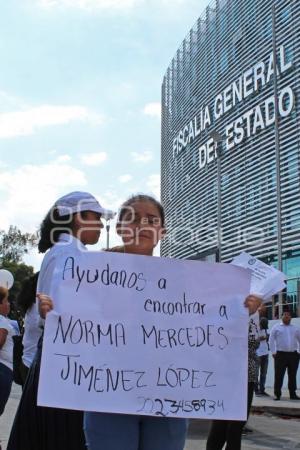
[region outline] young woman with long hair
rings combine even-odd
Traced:
[[[184,450],[187,427],[187,420],[180,418],[156,417],[134,415],[88,412],[84,413],[84,424],[88,450]],[[110,251],[152,256],[155,247],[165,233],[165,217],[163,207],[157,200],[150,196],[141,194],[132,197],[125,202],[120,209],[117,224],[117,232],[122,239],[123,245],[110,249]]]
[[[100,218],[108,213],[91,194],[83,192],[73,192],[60,198],[50,210],[42,223],[40,232],[39,251],[43,253],[47,252],[43,260],[38,280],[37,292],[43,292],[37,295],[41,302],[40,314],[44,316],[48,304],[51,303],[49,295],[53,297],[56,287],[52,278],[57,262],[67,256],[75,256],[81,252],[87,251],[86,245],[97,244],[103,225]],[[42,347],[42,337],[38,345],[37,353],[29,371],[18,410],[15,419],[9,440],[7,450],[82,450],[86,449],[83,431],[83,412],[37,406],[37,395]]]

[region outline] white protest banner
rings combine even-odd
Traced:
[[[265,302],[268,302],[272,296],[283,290],[286,286],[285,282],[286,278],[285,274],[279,271],[275,268],[266,264],[262,261],[245,252],[243,252],[233,259],[231,263],[232,264],[237,266],[246,268],[251,270],[252,274],[251,281],[251,293],[256,294],[261,296]]]
[[[48,314],[45,329],[38,399],[38,405],[84,410],[160,416],[229,419],[237,420],[246,419],[247,390],[248,330],[248,312],[243,303],[250,290],[250,271],[227,264],[218,264],[102,252],[87,252],[79,256],[62,259],[57,267],[53,280],[56,286],[55,312]]]

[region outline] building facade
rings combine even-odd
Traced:
[[[168,236],[161,245],[162,256],[207,259],[228,262],[241,251],[246,251],[283,270],[290,279],[288,290],[293,304],[298,301],[300,290],[300,240],[300,0],[213,0],[187,35],[167,69],[162,86],[162,173],[161,190],[168,228]]]

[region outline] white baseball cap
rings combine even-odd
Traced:
[[[56,207],[58,212],[59,216],[63,216],[80,212],[88,211],[92,211],[101,214],[102,217],[107,220],[113,218],[116,213],[110,210],[103,208],[94,196],[89,193],[79,191],[75,191],[65,195],[57,200],[54,206]]]

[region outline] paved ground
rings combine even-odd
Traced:
[[[14,384],[12,390],[11,394],[4,413],[0,418],[0,439],[2,450],[6,450],[6,444],[8,439],[11,426],[18,405],[21,392],[21,388],[17,385]]]
[[[248,424],[254,431],[243,438],[242,450],[275,450],[279,449],[288,450],[293,450],[300,449],[300,401],[293,401],[289,400],[285,391],[281,402],[274,402],[273,398],[259,397],[254,397],[254,410],[256,413],[251,415]],[[11,395],[4,414],[0,419],[0,435],[2,443],[2,450],[6,450],[6,444],[12,422],[18,403],[20,396],[20,391],[19,387],[14,385]],[[185,450],[205,450],[205,443],[209,425],[208,421],[197,420],[191,422],[189,436]]]
[[[292,419],[290,420],[282,419],[272,416],[265,416],[251,415],[248,423],[253,432],[243,437],[242,444],[242,450],[275,450],[279,449],[288,450],[293,450],[300,449],[300,420]],[[190,429],[189,438],[185,450],[205,450],[205,445],[208,428],[208,423],[201,421],[197,421],[197,424],[192,423]]]

